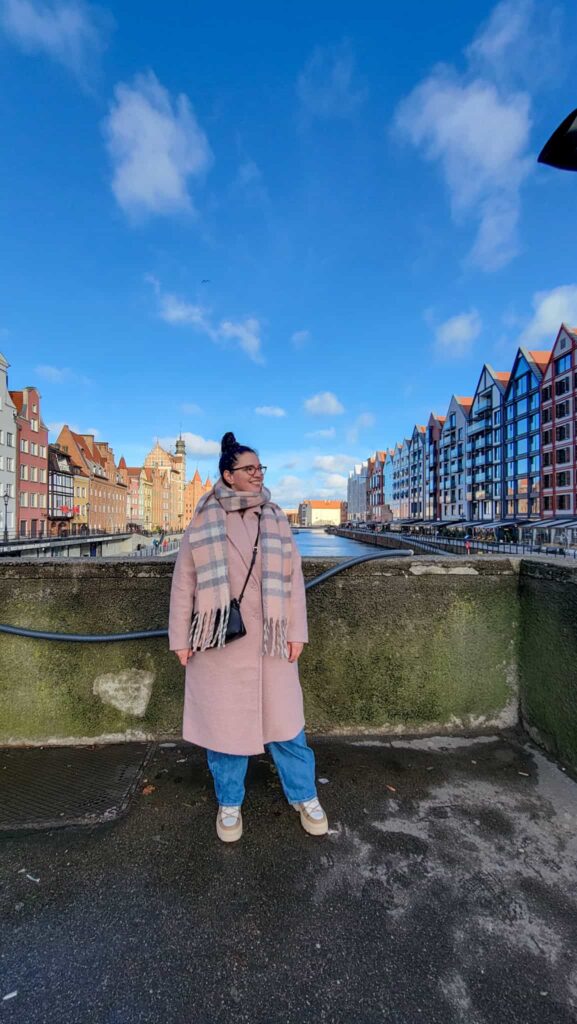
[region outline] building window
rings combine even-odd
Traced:
[[[20,451],[23,453],[28,453],[28,443],[27,439],[23,438],[21,438],[20,445]]]
[[[552,486],[552,474],[549,474],[549,473],[544,475],[543,480],[543,487],[546,489],[550,489]]]
[[[543,445],[546,445],[551,444],[552,440],[552,431],[549,429],[543,431]]]
[[[571,354],[566,354],[560,358],[555,361],[555,371],[557,375],[563,373],[571,368]]]
[[[558,397],[568,393],[570,390],[570,377],[566,377],[559,380],[555,382],[555,395]]]
[[[8,447],[12,447],[14,446],[14,442],[13,435],[11,432],[7,432],[6,437],[6,443]]]
[[[545,408],[542,413],[542,421],[544,424],[548,423],[552,421],[552,408]]]
[[[566,487],[571,485],[571,471],[563,471],[556,474],[556,487]]]
[[[567,400],[556,404],[555,413],[557,418],[563,418],[571,414],[571,404],[570,400]]]
[[[571,511],[571,495],[558,495],[556,499],[557,511]]]
[[[558,465],[567,464],[571,461],[571,448],[561,448],[556,453],[556,462]]]
[[[568,440],[570,440],[571,434],[571,427],[570,423],[569,423],[556,427],[555,433],[557,442]]]
[[[543,402],[549,401],[552,396],[552,390],[550,385],[549,385],[542,388],[541,397]]]

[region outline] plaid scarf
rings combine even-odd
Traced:
[[[224,646],[231,599],[228,570],[226,520],[227,513],[249,508],[261,508],[262,594],[264,625],[262,654],[288,658],[287,632],[292,570],[292,533],[287,519],[280,507],[270,501],[270,491],[264,487],[259,492],[239,492],[229,488],[220,479],[208,494],[199,501],[193,517],[189,536],[197,578],[196,600],[190,635],[190,646],[194,651]]]

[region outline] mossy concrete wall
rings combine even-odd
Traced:
[[[308,593],[310,641],[300,662],[309,728],[320,730],[375,730],[402,732],[495,728],[517,720],[517,648],[519,629],[517,570],[508,560],[404,559],[359,564]],[[83,742],[180,735],[184,674],[164,639],[92,644],[32,640],[0,633],[0,744]],[[0,562],[0,621],[29,628],[72,633],[114,633],[166,627],[173,562],[149,560]],[[305,577],[312,578],[335,562],[308,558],[304,563]]]
[[[521,623],[519,657],[522,682],[521,693],[521,711],[522,723],[531,736],[562,762],[577,771],[577,568],[559,565],[553,566],[542,561],[526,559],[521,562],[519,584]]]

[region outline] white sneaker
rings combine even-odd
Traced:
[[[216,829],[219,839],[224,842],[234,842],[240,839],[242,835],[243,829],[241,810],[241,806],[219,806],[216,823]]]
[[[317,797],[298,803],[293,803],[291,806],[299,812],[301,824],[303,828],[308,834],[315,835],[325,835],[328,831],[328,819]]]

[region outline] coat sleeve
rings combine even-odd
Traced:
[[[292,562],[293,568],[292,573],[291,596],[287,638],[288,642],[297,642],[308,643],[307,611],[306,606],[306,596],[301,556],[293,537],[292,542]]]
[[[181,541],[172,578],[170,600],[169,623],[169,650],[183,650],[189,648],[189,636],[196,589],[196,575],[189,538],[188,530],[184,532]]]

